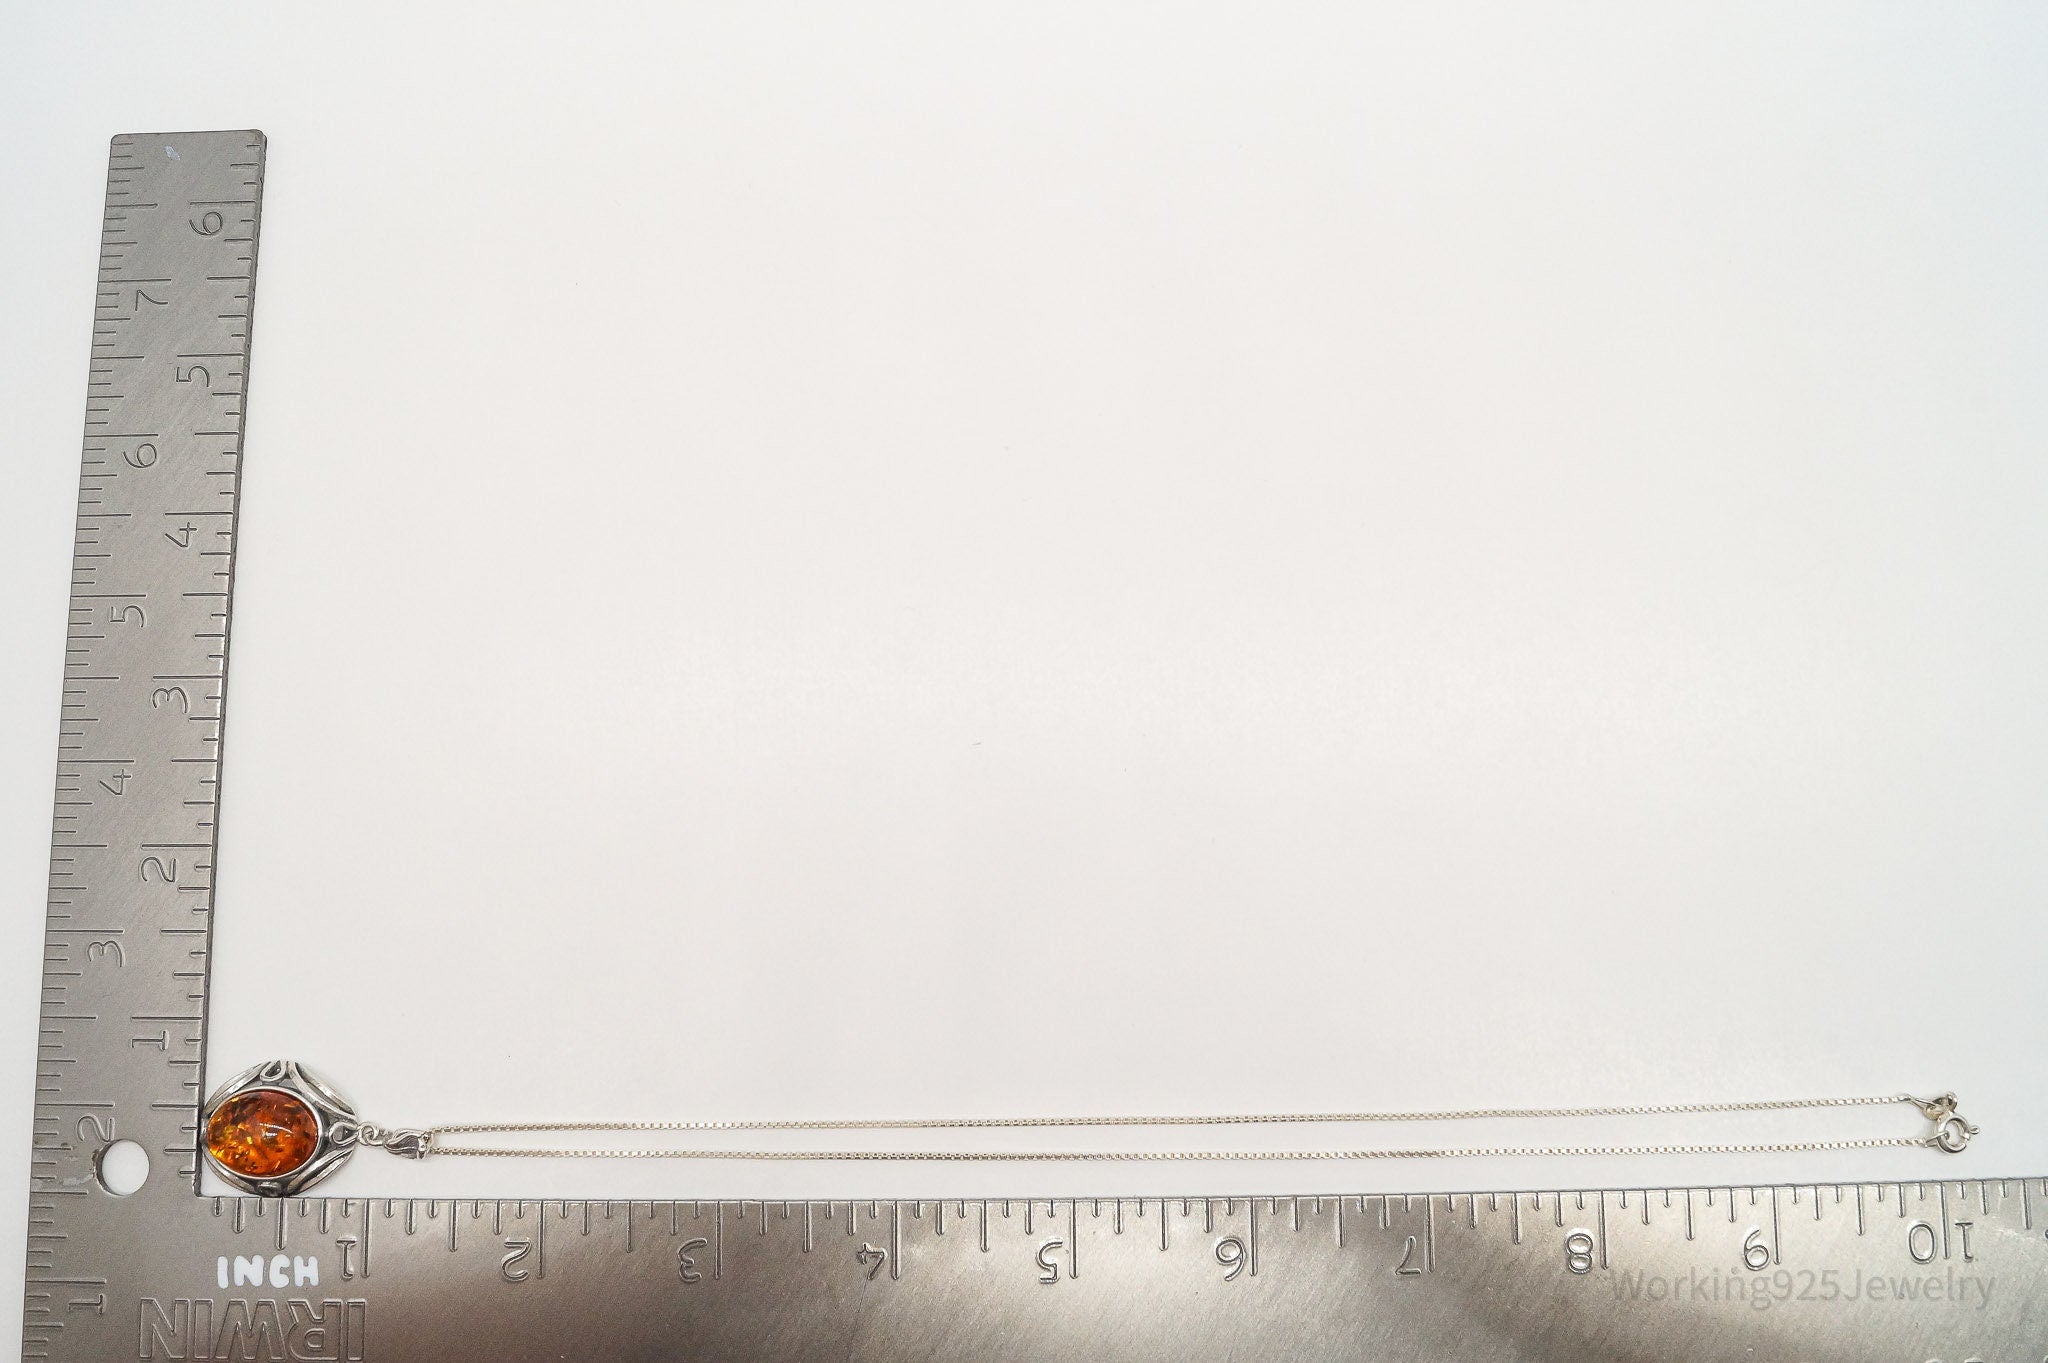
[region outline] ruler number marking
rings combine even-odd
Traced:
[[[710,1247],[710,1242],[706,1237],[698,1236],[685,1241],[677,1247],[676,1256],[679,1280],[685,1284],[696,1285],[704,1279],[695,1257],[696,1253]]]
[[[1424,1270],[1414,1262],[1419,1241],[1414,1234],[1406,1235],[1401,1257],[1394,1269],[1395,1276],[1420,1276]]]

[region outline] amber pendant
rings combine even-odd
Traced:
[[[350,1103],[315,1074],[292,1060],[274,1060],[239,1073],[213,1095],[202,1112],[202,1148],[211,1167],[240,1191],[274,1197],[292,1196],[310,1187],[343,1165],[361,1142],[362,1125]]]

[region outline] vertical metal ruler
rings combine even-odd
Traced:
[[[224,688],[264,143],[253,131],[117,136],[112,148],[89,389],[64,689],[35,1118],[24,1357],[39,1360],[432,1360],[436,1363],[561,1359],[1634,1359],[2043,1360],[2048,1349],[2048,1179],[1391,1195],[777,1202],[293,1199],[200,1196],[196,1178]],[[154,1176],[125,1198],[102,1185],[101,1154],[130,1139],[156,1160]]]

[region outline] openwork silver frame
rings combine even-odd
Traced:
[[[313,1186],[347,1162],[360,1143],[361,1123],[351,1103],[315,1073],[294,1060],[277,1059],[246,1069],[218,1089],[201,1110],[198,1144],[212,1170],[238,1190],[266,1197],[290,1197]],[[262,1090],[279,1090],[305,1103],[315,1115],[318,1129],[314,1154],[305,1163],[286,1174],[271,1178],[252,1178],[233,1169],[214,1158],[205,1136],[215,1112],[227,1101],[242,1094]]]

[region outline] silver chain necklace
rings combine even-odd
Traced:
[[[202,1147],[211,1166],[235,1188],[265,1196],[294,1196],[332,1173],[360,1147],[373,1147],[406,1158],[451,1157],[804,1161],[1037,1162],[1339,1161],[1424,1158],[1756,1154],[1908,1147],[1960,1152],[1980,1129],[1959,1116],[1953,1092],[1930,1099],[1901,1095],[1561,1108],[1503,1108],[1435,1111],[1302,1112],[1257,1114],[464,1123],[418,1128],[389,1127],[361,1120],[347,1100],[302,1064],[280,1059],[245,1071],[218,1090],[202,1113]],[[1897,1105],[1910,1105],[1933,1125],[1929,1133],[1850,1139],[1724,1143],[1301,1149],[1007,1150],[736,1149],[717,1147],[575,1147],[451,1144],[451,1136],[677,1132],[942,1130],[1127,1128],[1432,1122],[1496,1119],[1568,1119],[1757,1112]]]

